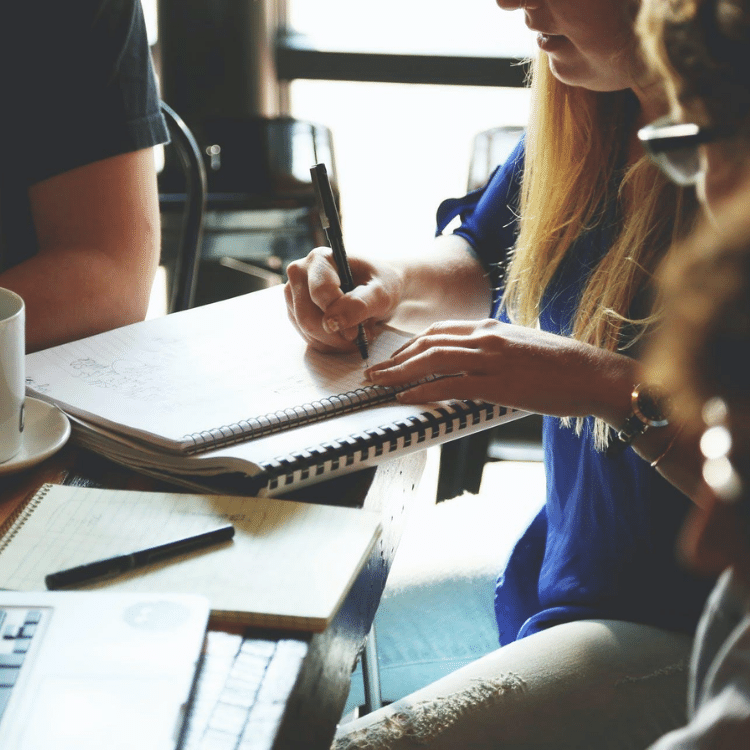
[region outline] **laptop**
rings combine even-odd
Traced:
[[[175,750],[181,747],[196,676],[204,646],[209,613],[208,600],[192,595],[134,594],[95,592],[0,592],[0,748],[72,750]]]

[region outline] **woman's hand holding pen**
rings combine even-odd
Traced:
[[[355,341],[360,323],[364,325],[368,337],[372,337],[377,324],[390,318],[399,303],[403,286],[400,274],[388,264],[378,264],[359,258],[350,256],[349,261],[355,286],[352,292],[345,294],[340,289],[341,282],[330,247],[319,247],[310,252],[305,258],[292,262],[287,269],[288,280],[284,291],[290,319],[307,343],[314,348],[324,352],[351,351],[356,349]]]
[[[479,321],[448,321],[432,325],[394,353],[390,359],[369,368],[365,373],[372,382],[383,385],[399,385],[418,381],[430,374],[441,377],[398,394],[399,400],[405,403],[424,403],[454,399],[477,399],[538,413],[559,416],[599,416],[616,425],[628,414],[630,392],[636,376],[634,362],[625,356],[605,351],[571,339],[530,328],[506,324],[492,319]]]

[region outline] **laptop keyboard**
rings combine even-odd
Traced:
[[[43,615],[42,610],[19,607],[0,608],[0,668],[0,721],[10,699],[13,688],[17,682],[25,658]]]
[[[306,642],[292,639],[265,640],[209,630],[205,655],[197,678],[195,696],[183,737],[182,750],[234,750],[238,748],[270,748],[281,721],[286,702],[292,690],[308,647]]]
[[[197,678],[193,702],[180,744],[181,750],[234,750],[238,748],[271,748],[281,721],[286,702],[293,688],[308,647],[306,641],[293,639],[266,640],[210,630],[207,635],[205,654]],[[8,704],[25,658],[45,613],[40,608],[0,607],[0,721]]]

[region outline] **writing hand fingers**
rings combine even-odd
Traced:
[[[356,335],[357,326],[361,323],[367,327],[388,319],[400,300],[400,288],[395,270],[386,264],[376,267],[364,260],[352,258],[350,264],[356,286],[352,291],[333,301],[325,311],[323,325],[330,331],[340,331],[346,336]]]
[[[285,289],[285,296],[287,296],[288,305],[287,308],[288,316],[292,324],[306,343],[316,350],[328,353],[340,352],[344,348],[338,338],[338,346],[333,346],[326,343],[319,337],[313,336],[304,328],[300,325],[290,306],[288,297],[291,293]]]
[[[287,270],[288,281],[284,288],[287,310],[290,320],[308,344],[321,351],[343,351],[351,348],[351,344],[336,333],[327,330],[323,324],[324,309],[320,307],[323,299],[343,295],[338,288],[335,274],[332,276],[320,269],[326,265],[325,254],[314,251],[306,258],[290,264]]]
[[[391,313],[399,298],[395,272],[386,265],[376,270],[369,262],[359,259],[351,259],[350,263],[356,287],[345,295],[339,287],[340,279],[335,267],[332,253],[329,248],[316,248],[305,258],[290,264],[287,271],[289,281],[285,290],[290,317],[307,341],[313,340],[315,345],[319,342],[338,351],[352,350],[358,331],[358,325],[363,323],[369,335],[373,334],[377,324]]]

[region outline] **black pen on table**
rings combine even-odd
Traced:
[[[320,218],[333,253],[334,258],[341,282],[341,290],[345,293],[354,290],[354,283],[343,241],[343,236],[339,217],[325,164],[319,163],[310,168],[313,185],[316,193]],[[363,360],[367,360],[369,356],[368,342],[363,324],[359,323],[356,344]]]
[[[104,578],[116,576],[147,565],[229,540],[234,536],[235,530],[232,525],[225,525],[202,533],[141,550],[88,563],[50,574],[45,577],[45,583],[49,591],[89,583]]]

